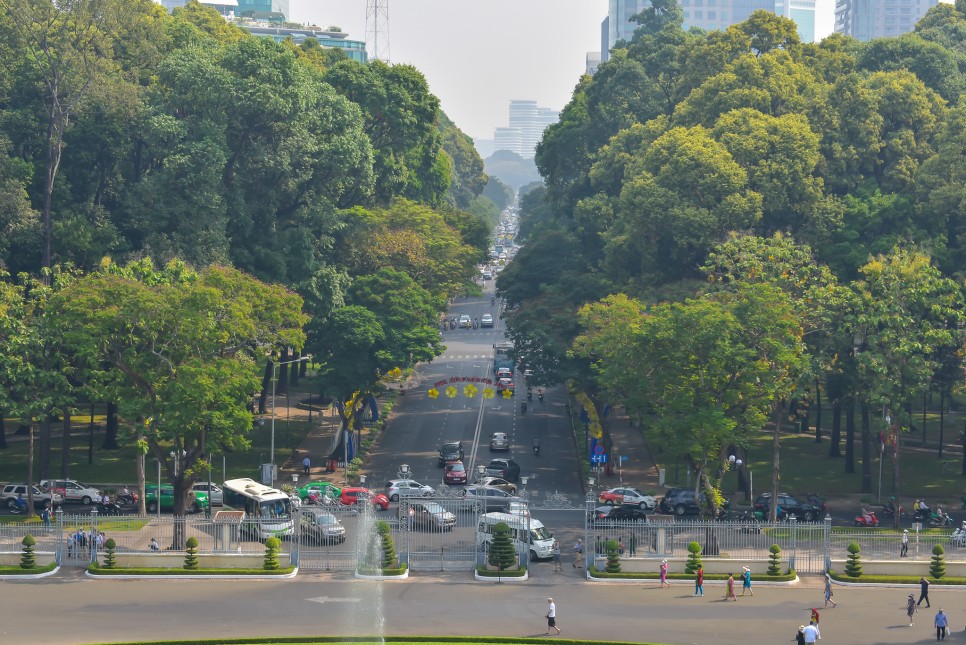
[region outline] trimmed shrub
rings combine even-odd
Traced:
[[[198,540],[194,536],[187,538],[186,545],[186,552],[183,569],[190,570],[195,570],[199,568],[198,549]]]
[[[273,536],[266,539],[265,544],[266,549],[264,558],[263,569],[269,571],[273,571],[278,569],[280,565],[279,560],[279,553],[281,545],[281,542],[279,538]]]
[[[943,577],[946,573],[944,557],[944,547],[940,544],[935,544],[932,549],[932,557],[929,571],[932,578],[938,579]]]
[[[862,573],[861,558],[860,553],[861,549],[857,542],[852,542],[848,545],[847,549],[849,553],[848,560],[845,566],[845,571],[846,575],[852,578],[856,578],[860,577]]]
[[[384,521],[380,521],[377,525],[377,530],[381,540],[381,568],[385,569],[396,568],[398,557],[391,532],[391,528],[388,522]]]
[[[501,571],[515,567],[517,563],[517,558],[514,546],[510,538],[510,528],[506,523],[501,522],[494,525],[492,530],[493,538],[488,557],[488,563]]]
[[[777,544],[773,544],[769,549],[769,565],[766,573],[770,576],[777,576],[782,575],[781,560],[781,547]]]
[[[116,541],[112,538],[108,538],[104,544],[106,552],[103,567],[106,569],[112,569],[116,567],[117,560],[116,555]]]
[[[702,564],[703,564],[701,556],[701,545],[697,541],[693,541],[688,544],[688,558],[684,570],[686,574],[693,575]]]
[[[621,569],[619,547],[618,541],[612,539],[607,541],[606,546],[606,551],[607,561],[605,569],[606,573],[620,573]]]
[[[27,533],[22,540],[22,554],[20,562],[20,567],[23,569],[32,569],[36,567],[36,559],[34,554],[36,543],[35,537]]]

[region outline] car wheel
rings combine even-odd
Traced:
[[[644,502],[640,502],[638,508],[643,512],[647,512],[648,508],[647,504]]]
[[[612,499],[608,499],[604,501],[604,505],[613,505],[613,503],[614,503]]]
[[[815,515],[814,513],[809,511],[804,514],[804,521],[809,523],[815,521]]]
[[[684,505],[683,504],[679,504],[674,507],[674,511],[676,515],[681,516],[685,514],[686,509]]]
[[[459,497],[465,497],[467,493],[466,494],[466,489],[461,489],[458,493]]]
[[[536,561],[539,559],[536,552],[534,550],[530,550],[530,560],[531,562]]]
[[[15,511],[17,507],[16,502],[12,499],[8,499],[7,502],[7,507],[9,511]]]
[[[82,499],[82,504],[87,505],[91,505],[92,503],[92,498],[89,496],[84,496]]]
[[[391,502],[398,502],[399,498],[399,496],[398,494],[394,494],[389,498]]]
[[[156,513],[158,509],[157,507],[157,503],[155,502],[148,502],[146,506],[146,509],[147,513],[151,514]]]

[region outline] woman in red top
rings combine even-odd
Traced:
[[[703,588],[704,574],[703,569],[700,564],[696,572],[695,585],[695,596],[703,596]]]

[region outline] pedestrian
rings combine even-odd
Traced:
[[[816,641],[821,639],[821,634],[817,624],[813,621],[803,629],[804,642],[807,644],[814,644]]]
[[[628,545],[629,551],[629,556],[634,557],[636,553],[637,539],[636,534],[632,534],[629,539]]]
[[[830,602],[833,608],[837,607],[837,603],[832,599],[833,595],[830,575],[826,572],[825,579],[825,586],[824,590],[825,600],[825,608],[828,608]]]
[[[902,534],[901,541],[900,557],[907,557],[908,549],[909,538],[908,529],[904,529]]]
[[[810,618],[811,622],[817,625],[820,623],[820,616],[819,612],[817,608],[812,608],[811,611]]]
[[[668,564],[665,558],[660,565],[660,576],[661,588],[670,588],[668,581],[667,583]]]
[[[47,503],[44,508],[41,514],[41,518],[45,528],[45,531],[49,531],[51,528],[51,511],[49,503]]]
[[[909,594],[907,600],[906,611],[909,621],[909,626],[912,627],[914,623],[913,621],[913,617],[917,610],[918,606],[915,602],[914,594]]]
[[[552,548],[552,558],[554,565],[554,573],[562,571],[561,561],[560,546],[558,541],[554,540]]]
[[[920,596],[916,604],[917,608],[924,600],[927,604],[927,608],[931,607],[928,595],[929,583],[927,579],[923,576],[919,580],[921,588]]]
[[[303,460],[303,469],[304,475],[308,476],[310,475],[311,461],[307,455]]]
[[[582,540],[578,538],[573,548],[575,553],[575,558],[572,566],[576,568],[582,568],[582,563],[583,545]]]
[[[751,583],[751,575],[750,568],[744,565],[742,574],[743,590],[741,595],[744,596],[746,591],[752,596],[754,596]]]
[[[695,573],[695,596],[703,596],[703,590],[704,574],[703,567],[699,564],[697,569]]]
[[[68,558],[72,558],[73,554],[75,539],[75,535],[72,533],[68,533],[67,540],[67,554]]]
[[[552,597],[548,598],[547,619],[547,623],[548,627],[546,635],[550,634],[550,629],[552,628],[556,630],[557,636],[562,632],[556,625],[555,619],[556,617],[556,607]]]
[[[619,538],[618,545],[618,555],[623,556],[625,548],[624,545],[622,538]]]
[[[150,550],[155,551],[159,551],[159,545],[155,537],[152,537],[149,543],[149,546]]]
[[[734,598],[737,603],[737,598],[734,587],[735,582],[732,573],[729,573],[729,576],[727,580],[725,602],[730,598]]]
[[[796,645],[805,645],[805,639],[804,634],[805,626],[801,625],[798,629],[796,633],[795,639],[796,641]]]
[[[941,607],[934,619],[934,623],[936,628],[936,637],[937,641],[945,639],[948,623],[948,619]]]

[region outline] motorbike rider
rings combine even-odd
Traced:
[[[491,306],[495,305],[495,297],[491,297]]]
[[[544,390],[541,386],[539,389],[538,387],[538,399],[543,402],[544,394]]]
[[[927,520],[931,517],[931,509],[928,505],[924,499],[919,501],[919,508],[918,515],[920,519]]]
[[[527,400],[532,400],[532,388],[528,386],[527,391]]]
[[[26,503],[24,499],[22,493],[18,493],[17,497],[15,501],[16,507],[16,513],[25,513],[26,509]]]

